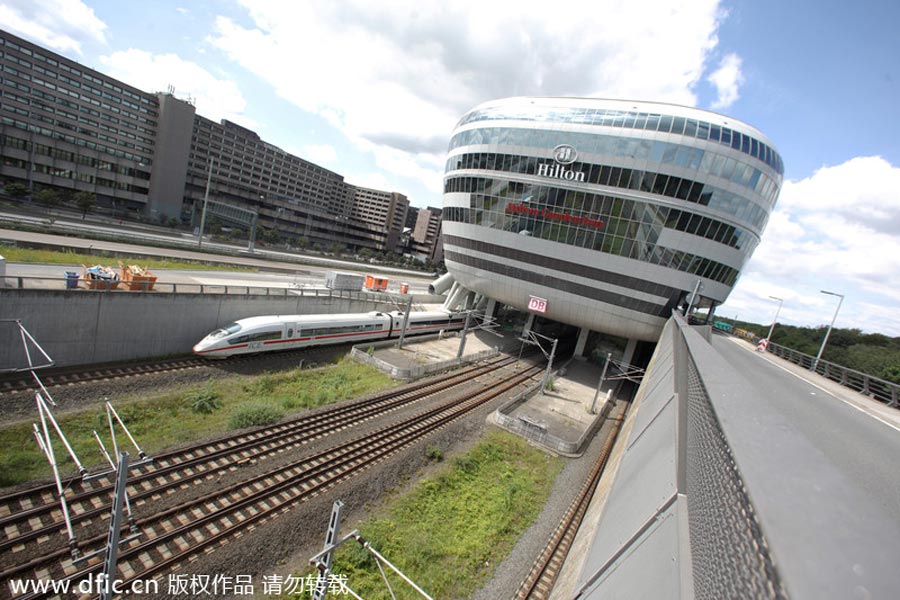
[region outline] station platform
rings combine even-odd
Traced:
[[[589,361],[579,358],[573,358],[551,376],[549,388],[541,393],[540,384],[534,389],[501,407],[490,416],[491,422],[513,433],[520,435],[557,454],[569,457],[580,457],[613,405],[607,401],[608,390],[597,391],[602,369]]]
[[[532,384],[523,392],[490,415],[488,422],[526,438],[550,451],[563,456],[579,457],[612,406],[606,402],[607,390],[596,393],[602,368],[580,357],[554,366],[549,380],[552,384],[542,394],[540,389],[543,373],[535,376]],[[523,345],[517,334],[510,331],[497,332],[475,331],[468,334],[461,359],[457,359],[461,339],[456,332],[437,338],[410,338],[398,349],[396,340],[354,347],[351,354],[359,361],[368,363],[398,379],[413,379],[463,364],[475,362],[503,354],[514,357],[520,357]],[[528,361],[536,360],[533,356]]]
[[[358,361],[370,364],[397,379],[412,380],[460,365],[479,361],[501,354],[516,354],[522,345],[513,332],[501,330],[494,332],[482,330],[474,330],[467,334],[462,354],[458,359],[461,338],[459,332],[408,338],[404,340],[402,347],[398,347],[398,339],[354,346],[350,354]]]

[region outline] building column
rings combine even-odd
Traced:
[[[622,358],[622,362],[627,364],[631,364],[636,348],[638,341],[636,338],[628,339]]]
[[[522,337],[526,337],[530,332],[534,322],[535,314],[533,313],[529,313],[528,317],[524,325],[522,333]]]
[[[486,321],[487,320],[493,319],[493,315],[496,308],[496,301],[493,299],[488,299],[486,307],[484,313]]]
[[[582,357],[585,348],[586,342],[590,333],[589,329],[583,326],[579,331],[579,333],[574,352],[574,357]]]

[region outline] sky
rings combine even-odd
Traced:
[[[199,114],[214,120],[228,119],[256,131],[265,141],[343,175],[350,184],[404,193],[415,207],[441,206],[442,172],[451,131],[464,112],[485,101],[512,96],[581,96],[672,102],[726,114],[759,128],[772,142],[786,163],[781,195],[756,251],[718,315],[769,325],[780,307],[778,322],[806,326],[828,325],[840,299],[821,290],[844,295],[835,325],[900,337],[900,35],[900,3],[895,0],[626,0],[571,0],[560,5],[530,0],[391,0],[211,0],[139,2],[124,0],[0,0],[0,27],[146,91],[168,91],[193,102]]]

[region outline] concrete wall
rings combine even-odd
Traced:
[[[292,296],[94,292],[86,291],[0,289],[0,319],[20,320],[27,330],[59,366],[117,361],[189,353],[194,344],[215,328],[241,318],[270,314],[322,314],[392,310],[396,307],[365,295],[321,296]],[[0,370],[27,366],[18,329],[14,323],[0,322]],[[434,302],[433,297],[416,297],[417,301]]]

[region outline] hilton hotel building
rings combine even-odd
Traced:
[[[660,103],[576,98],[511,98],[484,103],[464,115],[452,133],[444,180],[443,242],[445,263],[455,282],[457,298],[461,291],[581,328],[581,347],[589,330],[640,341],[656,341],[673,309],[692,307],[712,311],[726,299],[758,243],[782,186],[783,162],[770,141],[756,128],[726,116],[693,108]]]

